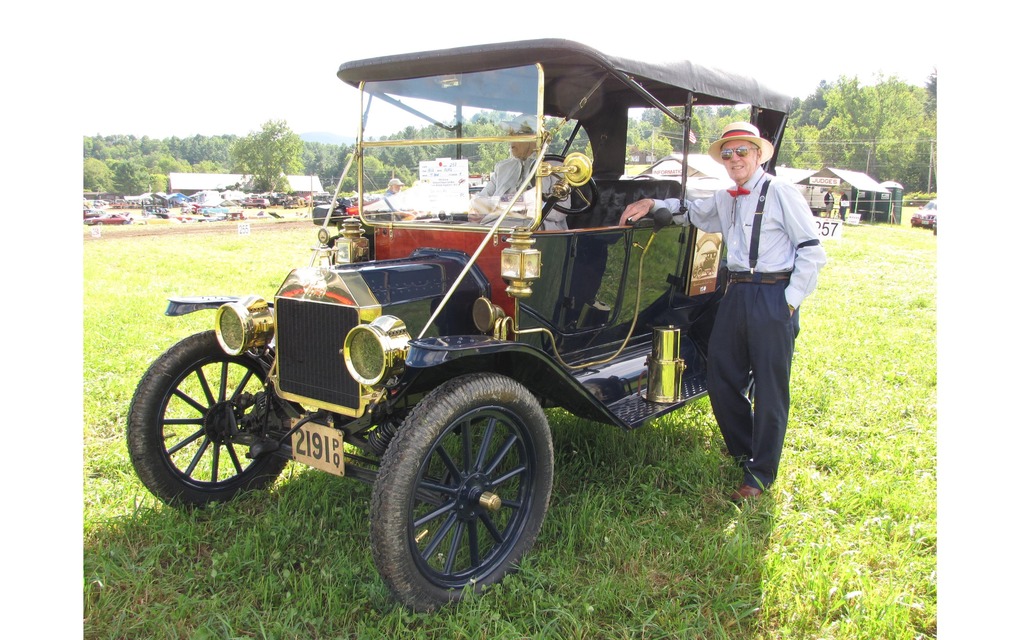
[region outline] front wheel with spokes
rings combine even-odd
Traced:
[[[212,330],[188,337],[174,345],[152,364],[138,385],[129,410],[127,440],[130,457],[137,474],[147,488],[164,502],[175,506],[194,507],[230,499],[242,491],[265,487],[276,479],[287,463],[286,459],[267,454],[251,459],[246,456],[250,447],[268,429],[279,424],[269,407],[265,383],[267,363],[249,354],[229,357],[220,347]]]
[[[415,610],[428,610],[461,598],[466,587],[478,591],[501,580],[533,545],[547,511],[553,479],[553,450],[546,416],[534,396],[518,382],[496,374],[470,374],[448,381],[432,391],[410,413],[382,458],[380,473],[374,485],[371,512],[371,541],[374,560],[383,578],[400,602]]]

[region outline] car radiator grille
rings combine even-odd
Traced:
[[[358,322],[358,311],[352,307],[278,297],[276,304],[276,333],[279,385],[281,391],[348,408],[357,408],[359,404],[359,384],[350,376],[344,363],[342,348],[346,335]]]

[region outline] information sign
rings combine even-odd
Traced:
[[[468,206],[469,198],[469,182],[468,159],[458,159],[443,158],[434,160],[419,162],[419,182],[427,187],[429,210],[436,212],[465,212]]]

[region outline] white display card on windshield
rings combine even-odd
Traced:
[[[466,211],[469,199],[469,166],[468,159],[458,159],[443,158],[430,161],[421,161],[419,165],[419,172],[420,182],[428,186],[428,197],[429,209],[435,213],[444,212],[453,213]]]

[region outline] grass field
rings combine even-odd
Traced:
[[[794,366],[791,420],[779,481],[759,503],[738,508],[726,500],[740,473],[719,454],[720,438],[706,398],[630,434],[551,411],[557,475],[550,510],[536,545],[518,572],[484,595],[430,614],[411,614],[392,602],[369,557],[369,486],[291,465],[272,489],[200,513],[181,513],[160,505],[136,480],[124,439],[126,413],[135,386],[150,362],[178,339],[212,326],[212,313],[169,318],[162,315],[167,296],[257,293],[269,298],[288,269],[307,263],[314,230],[303,228],[241,235],[168,235],[83,238],[83,631],[86,638],[825,638],[892,639],[933,638],[937,635],[936,235],[909,227],[909,211],[904,210],[904,226],[847,226],[842,239],[825,241],[829,258],[816,293],[804,304]]]

